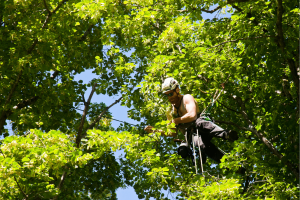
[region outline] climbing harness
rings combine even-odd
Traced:
[[[187,128],[185,128],[185,142],[181,143],[178,149],[178,154],[183,158],[191,157],[193,161],[193,163],[195,167],[196,174],[198,174],[197,164],[196,159],[195,143],[197,144],[199,153],[199,157],[201,168],[201,172],[204,176],[202,157],[201,146],[200,147],[201,134],[200,136],[197,127],[196,129],[196,133],[193,133],[193,129],[189,129],[189,133]],[[218,88],[211,101],[210,105],[208,105],[199,116],[208,121],[213,121],[210,116],[210,112],[215,103],[223,92],[224,88],[225,88],[223,83],[222,87],[222,91],[221,89],[220,93]],[[190,145],[191,141],[192,142],[192,146],[193,152],[191,152]],[[197,143],[195,140],[195,136],[197,136]],[[220,150],[225,154],[222,150],[218,148]],[[177,110],[178,115],[178,111],[179,107]],[[227,81],[229,77],[230,76],[228,76]]]
[[[195,130],[197,130],[197,134],[193,133],[194,131],[194,129],[189,129],[189,131],[186,127],[185,132],[185,141],[181,143],[178,149],[178,154],[183,158],[191,158],[192,160],[192,162],[195,167],[196,174],[198,174],[198,171],[196,157],[196,147],[195,143],[197,144],[199,151],[199,156],[201,167],[201,172],[203,175],[203,169],[202,156],[201,149],[200,145],[199,138],[201,138],[198,133],[198,129]],[[196,142],[195,137],[196,135],[198,139],[198,142]],[[191,149],[191,144],[192,142],[192,146],[193,152]]]

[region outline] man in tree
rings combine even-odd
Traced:
[[[195,146],[198,146],[198,141],[203,153],[203,164],[206,160],[206,155],[214,160],[219,163],[224,153],[214,145],[211,141],[212,138],[215,137],[221,138],[225,140],[234,141],[238,139],[237,131],[229,130],[225,130],[218,126],[210,120],[205,116],[199,116],[200,114],[199,108],[197,103],[193,97],[189,94],[185,95],[181,95],[178,82],[173,78],[167,78],[164,82],[162,86],[162,92],[168,99],[171,104],[171,113],[166,115],[169,120],[176,124],[176,128],[178,128],[183,134],[186,130],[191,131],[195,127],[198,131],[200,137],[194,135]],[[160,131],[164,136],[176,137],[178,133],[169,133],[165,134],[164,132]],[[148,126],[144,129],[149,133],[153,132],[153,126]]]

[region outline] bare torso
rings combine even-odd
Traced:
[[[179,117],[184,116],[186,114],[187,114],[186,104],[185,99],[186,97],[193,98],[195,105],[196,109],[196,113],[199,114],[200,112],[198,104],[193,97],[189,94],[185,95],[182,98],[181,103],[178,109],[178,113]],[[177,108],[173,105],[172,104],[173,109],[173,113],[176,114],[177,114]]]

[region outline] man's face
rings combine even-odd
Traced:
[[[176,90],[171,90],[173,91],[169,91],[164,94],[168,96],[167,97],[170,103],[175,104],[178,100],[178,94],[174,91]]]

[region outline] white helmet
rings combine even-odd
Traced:
[[[167,78],[162,85],[162,92],[165,93],[169,91],[173,90],[177,87],[175,86],[179,86],[179,83],[173,78]]]

